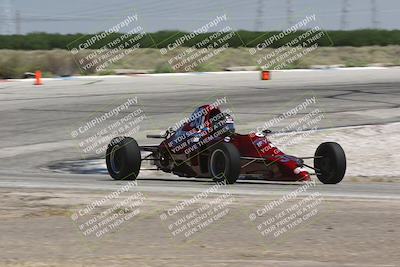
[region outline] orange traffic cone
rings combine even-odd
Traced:
[[[43,84],[41,78],[42,78],[42,74],[41,71],[36,71],[35,74],[35,81],[34,85],[41,85]]]
[[[271,78],[270,71],[264,71],[264,69],[261,73],[261,79],[264,80],[270,80]]]

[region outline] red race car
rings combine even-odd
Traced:
[[[224,181],[229,184],[234,184],[240,175],[248,177],[257,176],[265,180],[276,181],[310,181],[310,172],[306,170],[310,168],[323,184],[337,184],[343,179],[346,168],[346,159],[344,151],[339,144],[332,142],[321,143],[316,151],[314,156],[301,158],[285,154],[271,143],[268,138],[269,130],[257,133],[243,134],[236,133],[233,119],[227,112],[221,112],[219,107],[211,105],[205,105],[196,109],[191,116],[181,121],[176,129],[170,128],[160,135],[148,135],[147,138],[159,138],[164,140],[158,145],[150,145],[140,146],[132,137],[117,137],[110,141],[106,154],[106,162],[108,171],[112,178],[118,180],[133,180],[137,178],[143,160],[150,161],[159,170],[183,177],[207,177],[219,182]],[[314,166],[310,166],[303,161],[307,159],[314,159]]]

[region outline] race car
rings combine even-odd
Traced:
[[[346,169],[346,156],[341,146],[334,142],[321,143],[312,157],[297,157],[286,154],[273,145],[267,135],[272,134],[270,130],[240,134],[235,131],[234,119],[228,112],[222,112],[219,106],[210,104],[198,107],[193,114],[176,124],[180,127],[171,127],[161,134],[157,135],[147,135],[148,138],[156,138],[163,139],[160,144],[139,146],[135,139],[131,137],[117,137],[111,140],[106,153],[106,163],[109,174],[114,180],[135,180],[139,175],[142,161],[149,161],[158,170],[184,177],[210,178],[217,182],[235,183],[239,177],[255,177],[270,181],[307,181],[311,179],[310,175],[316,175],[323,184],[337,184],[343,179]],[[313,166],[304,162],[309,159],[315,161]],[[314,170],[313,174],[308,170]]]

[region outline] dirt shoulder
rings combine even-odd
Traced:
[[[317,215],[279,237],[274,239],[263,237],[257,229],[257,224],[249,220],[249,214],[257,208],[261,208],[275,198],[256,196],[235,196],[229,207],[229,213],[188,238],[173,236],[168,228],[168,223],[160,219],[159,215],[194,196],[187,193],[159,193],[145,192],[139,214],[119,227],[99,238],[84,236],[77,223],[71,219],[71,215],[96,200],[102,199],[104,192],[67,191],[63,190],[16,190],[1,189],[0,232],[0,266],[184,266],[269,266],[344,266],[348,265],[361,266],[394,266],[400,261],[397,223],[400,219],[398,200],[389,201],[377,200],[343,200],[325,199],[319,204]],[[204,200],[184,208],[185,214],[194,211],[208,201]],[[257,219],[268,218],[264,215]]]

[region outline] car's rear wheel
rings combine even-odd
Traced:
[[[334,142],[326,142],[320,144],[315,152],[314,165],[318,179],[325,184],[336,184],[340,182],[343,178],[345,174],[346,168],[346,160],[345,153],[340,145]]]
[[[112,139],[107,149],[106,156],[106,163],[108,171],[111,177],[116,180],[135,180],[139,173],[141,165],[141,157],[140,148],[135,139],[128,137],[117,137]]]
[[[230,143],[219,143],[212,148],[209,159],[209,169],[212,179],[217,182],[221,182],[225,180],[227,184],[231,184],[235,183],[238,178],[240,174],[240,153],[234,145]]]

